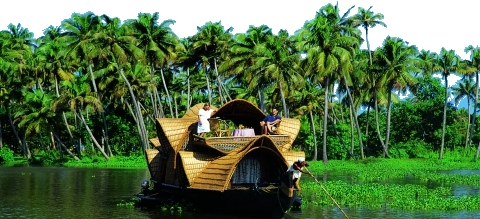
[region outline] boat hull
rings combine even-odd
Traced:
[[[139,194],[140,203],[143,205],[157,205],[160,203],[186,203],[195,211],[206,212],[225,213],[241,215],[257,218],[267,218],[278,219],[282,218],[285,212],[290,209],[296,197],[296,190],[289,194],[291,195],[286,194],[277,186],[241,188],[222,191],[224,192],[199,189],[177,188],[169,188],[164,186],[160,192],[153,192],[149,195]]]

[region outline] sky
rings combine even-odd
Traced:
[[[70,18],[72,13],[84,13],[90,11],[98,15],[104,14],[124,20],[137,18],[138,12],[147,13],[159,12],[160,20],[172,19],[177,22],[172,26],[172,30],[181,38],[193,35],[197,32],[197,26],[202,26],[209,21],[216,22],[220,21],[226,28],[233,27],[233,33],[246,32],[250,24],[257,26],[264,24],[270,26],[275,34],[281,29],[285,29],[291,34],[302,27],[305,21],[313,19],[317,11],[323,6],[329,3],[336,4],[338,1],[312,0],[255,0],[230,1],[220,0],[177,0],[173,1],[155,0],[118,0],[114,1],[90,0],[77,1],[67,0],[60,1],[56,0],[24,0],[22,1],[5,1],[0,8],[0,30],[6,30],[9,23],[16,25],[20,24],[34,33],[35,38],[42,36],[42,31],[50,25],[59,26],[62,20]],[[431,1],[417,0],[390,1],[382,0],[339,0],[338,4],[342,14],[352,6],[357,6],[350,11],[350,16],[358,12],[357,7],[362,7],[367,9],[371,6],[374,13],[382,13],[385,17],[383,21],[387,24],[387,28],[380,26],[375,27],[369,30],[369,38],[372,50],[379,47],[387,36],[399,37],[421,49],[439,52],[442,47],[455,50],[458,55],[465,59],[470,58],[463,50],[468,45],[478,46],[480,39],[475,33],[479,30],[476,23],[477,5],[475,0],[458,0],[454,1],[444,0]]]
[[[312,0],[246,0],[236,1],[214,0],[168,0],[118,0],[114,1],[90,0],[77,1],[69,0],[25,0],[21,1],[3,1],[0,10],[0,30],[6,30],[10,23],[15,25],[19,23],[33,33],[35,38],[42,36],[43,30],[49,26],[59,26],[63,20],[71,17],[72,13],[84,13],[90,11],[97,15],[105,14],[111,17],[117,17],[124,20],[137,18],[138,13],[150,13],[159,12],[160,21],[171,19],[177,22],[170,28],[181,38],[195,35],[198,26],[202,26],[209,21],[216,22],[220,21],[225,28],[233,27],[233,33],[245,33],[250,25],[259,26],[264,24],[272,28],[273,32],[277,34],[280,29],[285,29],[291,34],[302,27],[305,21],[313,19],[317,11],[323,6],[329,3],[336,4],[338,1]],[[476,46],[480,44],[480,38],[476,34],[478,30],[477,4],[475,0],[439,0],[435,1],[415,0],[392,1],[382,0],[338,0],[339,9],[343,15],[350,7],[355,6],[351,11],[350,15],[357,13],[359,6],[367,9],[371,6],[374,13],[382,13],[387,27],[379,26],[369,29],[369,39],[372,50],[382,45],[384,39],[388,36],[401,38],[413,45],[417,46],[419,50],[428,50],[439,53],[442,47],[453,50],[464,59],[468,59],[469,55],[464,52],[464,48],[469,45]],[[453,76],[449,80],[449,84],[453,84],[459,77]],[[366,49],[366,42],[361,46]]]

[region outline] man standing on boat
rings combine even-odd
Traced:
[[[210,109],[210,105],[211,104],[207,103],[203,106],[203,108],[199,110],[198,115],[198,119],[199,119],[197,128],[197,132],[201,138],[202,137],[203,137],[206,132],[210,132],[210,124],[208,119],[210,118],[212,113],[215,112],[216,112],[216,110]]]
[[[298,160],[293,163],[287,170],[287,172],[292,172],[294,189],[301,190],[298,184],[298,181],[301,176],[302,173],[305,173],[311,175],[311,174],[312,173],[303,171],[303,167],[304,167],[308,166],[308,162],[307,164],[304,158],[298,158]]]

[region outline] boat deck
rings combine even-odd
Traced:
[[[246,136],[239,136],[217,137],[209,137],[205,138],[198,136],[194,135],[193,144],[196,145],[203,145],[201,146],[207,145],[214,148],[227,153],[237,148],[244,146],[249,142],[258,138],[266,135]],[[290,135],[268,135],[272,140],[278,148],[279,147],[289,143],[290,141]]]

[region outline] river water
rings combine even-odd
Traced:
[[[66,218],[108,219],[117,218],[146,218],[179,219],[196,219],[200,218],[217,219],[235,219],[246,218],[233,215],[209,214],[194,212],[178,212],[162,211],[158,209],[148,210],[138,208],[118,207],[117,205],[123,200],[127,201],[134,197],[133,195],[139,192],[141,181],[150,177],[147,169],[122,169],[88,168],[44,167],[21,166],[15,167],[0,167],[0,218],[33,218],[37,219]],[[447,219],[480,218],[480,212],[470,212],[466,211],[456,212],[440,212],[430,211],[426,212],[412,211],[402,211],[387,209],[366,210],[359,208],[352,208],[342,207],[349,218],[382,219],[387,218],[391,219],[410,218],[437,219],[443,218]],[[301,213],[288,212],[284,219],[320,219],[345,218],[341,212],[335,207],[315,208],[303,208]]]

